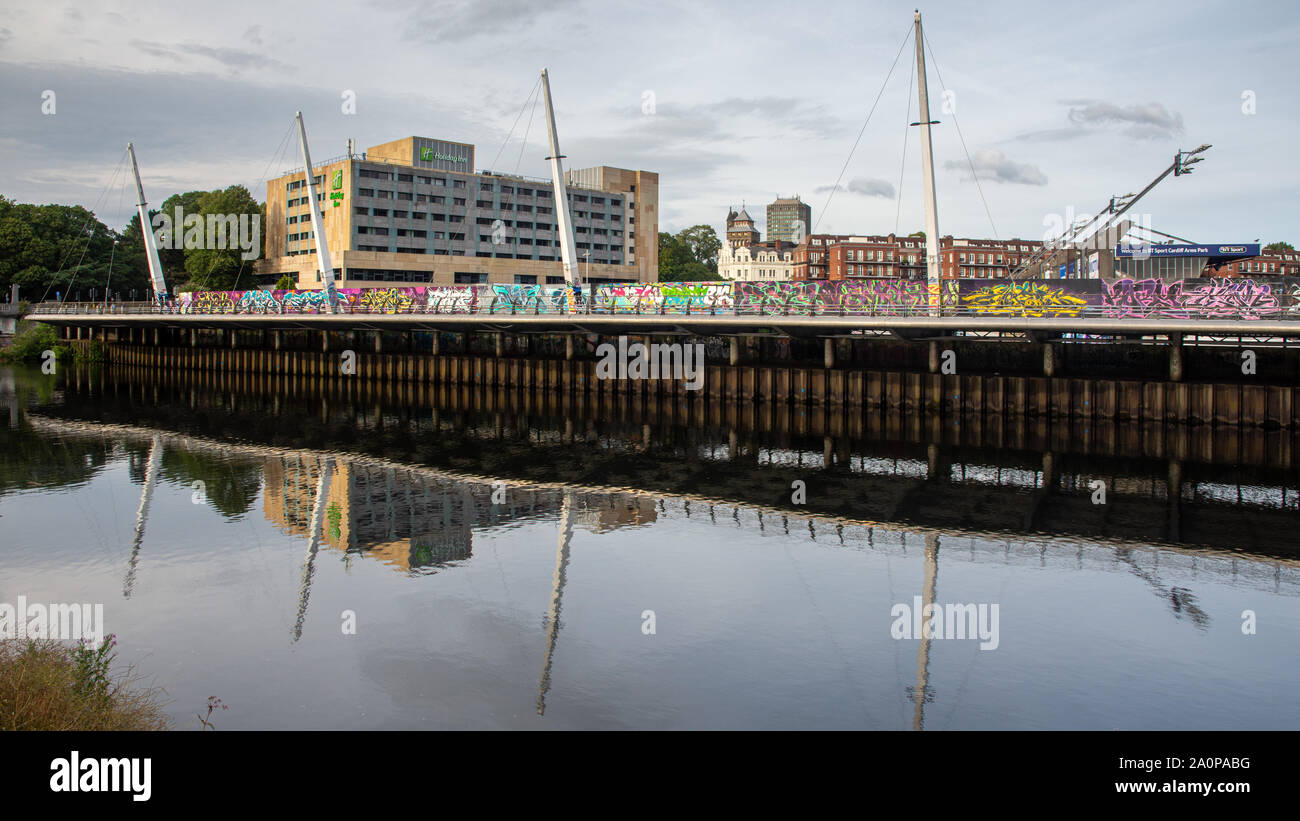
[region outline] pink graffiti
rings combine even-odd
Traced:
[[[1103,311],[1106,316],[1121,318],[1214,318],[1257,319],[1278,314],[1282,309],[1278,299],[1269,286],[1249,280],[1217,279],[1188,288],[1182,279],[1166,283],[1158,278],[1139,281],[1122,279],[1106,286],[1103,296]]]

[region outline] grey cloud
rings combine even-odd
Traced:
[[[738,139],[749,133],[748,129],[729,127],[734,119],[747,117],[767,123],[771,131],[800,131],[821,136],[837,133],[846,127],[846,122],[826,114],[822,106],[813,106],[798,98],[766,96],[750,98],[734,97],[708,103],[680,104],[657,97],[655,115],[642,115],[640,97],[634,101],[632,116],[670,132],[710,139]],[[630,108],[621,107],[610,113],[627,116]]]
[[[402,19],[405,38],[432,44],[463,41],[485,35],[498,37],[505,31],[534,28],[541,18],[569,12],[569,8],[577,4],[577,0],[553,0],[548,3],[538,3],[532,0],[425,0],[390,0],[375,4],[393,12]]]
[[[880,197],[892,199],[896,197],[896,188],[886,180],[862,178],[854,178],[846,185],[821,186],[815,189],[813,193],[826,193],[832,191],[853,193],[870,197]]]
[[[1068,118],[1071,122],[1083,125],[1105,125],[1125,124],[1129,126],[1123,133],[1141,139],[1166,138],[1181,134],[1184,130],[1182,115],[1167,109],[1164,105],[1155,102],[1122,106],[1100,101],[1078,101],[1069,111]]]
[[[185,55],[195,55],[208,58],[237,71],[245,69],[270,69],[282,72],[294,71],[293,67],[288,64],[252,51],[226,47],[214,47],[192,42],[187,42],[173,47],[163,44],[152,42],[133,40],[130,44],[141,51],[152,56],[168,58],[175,62],[184,62]]]
[[[26,66],[7,64],[0,90],[0,110],[11,112],[0,140],[0,168],[6,169],[1,194],[25,202],[57,202],[90,206],[111,226],[126,223],[135,195],[119,191],[123,176],[106,196],[103,192],[129,141],[135,142],[149,201],[154,204],[177,192],[244,184],[260,199],[265,198],[265,176],[274,177],[301,165],[296,136],[290,130],[295,110],[303,110],[316,162],[344,153],[347,137],[355,137],[360,149],[416,132],[486,145],[492,138],[458,111],[445,108],[435,100],[375,93],[366,97],[368,125],[340,113],[338,90],[301,87],[264,87],[235,79],[176,72],[133,72],[65,66]],[[58,89],[58,115],[45,117],[30,89]]]
[[[856,178],[849,182],[848,191],[866,196],[892,198],[896,196],[895,187],[889,182],[877,179]]]
[[[1077,128],[1067,128],[1047,129],[1022,133],[1011,138],[1010,141],[1036,142],[1055,142],[1075,139],[1085,136],[1090,132]]]
[[[970,173],[972,164],[978,179],[1001,183],[1019,184],[1045,186],[1048,181],[1046,175],[1034,165],[1017,163],[1009,159],[1000,151],[993,149],[986,149],[975,153],[968,162],[953,160],[945,162],[946,169]]]

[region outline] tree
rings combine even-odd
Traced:
[[[251,283],[252,261],[243,259],[244,251],[237,245],[240,237],[227,237],[226,248],[206,247],[184,249],[184,270],[188,277],[188,284],[199,290],[232,290]],[[260,257],[262,239],[260,226],[264,215],[263,208],[243,185],[235,185],[225,189],[206,192],[189,192],[185,197],[195,193],[202,193],[197,199],[197,212],[206,225],[209,215],[240,218],[244,216],[258,220],[258,230],[256,254]],[[184,237],[179,226],[172,226],[178,237]],[[208,245],[217,238],[205,237]]]
[[[1266,245],[1263,250],[1266,252],[1294,252],[1295,248],[1290,243],[1282,241],[1278,241]]]
[[[682,231],[675,235],[663,232],[659,236],[659,280],[665,282],[720,281],[721,277],[717,273],[717,255],[721,245],[712,227],[704,225],[697,225]]]
[[[722,245],[712,225],[702,224],[690,227],[678,233],[677,238],[687,246],[694,261],[701,263],[707,267],[712,273],[717,273],[717,258]]]
[[[275,290],[296,290],[296,281],[287,273],[281,275],[274,287]]]
[[[0,197],[0,289],[7,291],[12,284],[18,284],[28,299],[53,298],[58,294],[76,299],[79,292],[83,299],[100,298],[112,272],[112,290],[119,291],[119,269],[113,242],[121,238],[83,207],[52,204],[42,205],[19,203]]]

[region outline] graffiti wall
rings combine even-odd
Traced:
[[[469,285],[339,289],[339,303],[349,313],[545,314],[584,312],[650,314],[831,315],[897,316],[924,315],[928,310],[926,282],[891,279],[857,279],[839,282],[820,281],[618,284],[578,290],[565,286],[515,285]],[[1236,279],[1122,280],[945,280],[941,294],[943,313],[1007,317],[1069,317],[1213,319],[1300,318],[1300,281],[1293,279]],[[324,291],[258,291],[185,292],[177,298],[184,313],[316,313],[327,307]]]
[[[804,281],[778,282],[737,282],[733,284],[735,306],[739,314],[755,313],[766,315],[868,314],[889,316],[923,314],[927,309],[927,286],[925,282],[890,279],[862,279],[838,282]]]
[[[592,310],[615,313],[689,313],[730,312],[733,307],[733,292],[731,283],[654,283],[600,286],[595,288],[592,295]]]

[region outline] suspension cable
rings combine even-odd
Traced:
[[[969,164],[973,178],[994,234],[994,239],[999,239],[999,235],[986,199],[985,198],[971,157],[968,150],[957,118],[955,106],[953,106],[951,113],[962,147]],[[943,82],[941,72],[928,37],[923,33],[923,39],[926,50],[930,53],[931,61],[935,65],[936,74],[941,84],[941,88],[946,94],[947,90]]]
[[[907,43],[912,38],[913,28],[910,24],[907,33],[902,42],[886,77],[879,90],[863,124],[851,148],[837,179],[829,192],[826,200],[810,234],[815,233],[831,202],[848,167],[854,153],[878,104],[888,82]]]
[[[915,78],[915,65],[913,64],[909,76],[909,83],[906,101],[905,124],[905,136],[903,144],[902,159],[900,166],[900,179],[897,196],[896,217],[894,234],[897,236],[899,228],[901,213],[901,206],[908,140],[910,135],[910,117],[913,82]]]
[[[97,198],[92,204],[92,208],[88,209],[88,215],[78,232],[72,245],[65,254],[58,268],[53,274],[41,299],[43,303],[48,296],[48,292],[56,282],[59,274],[63,271],[64,266],[91,221],[95,219],[94,209],[107,194],[120,172],[127,155],[125,148],[121,157],[108,183]],[[80,257],[84,258],[85,249]],[[90,242],[87,238],[87,248]],[[58,301],[64,302],[66,298]]]

